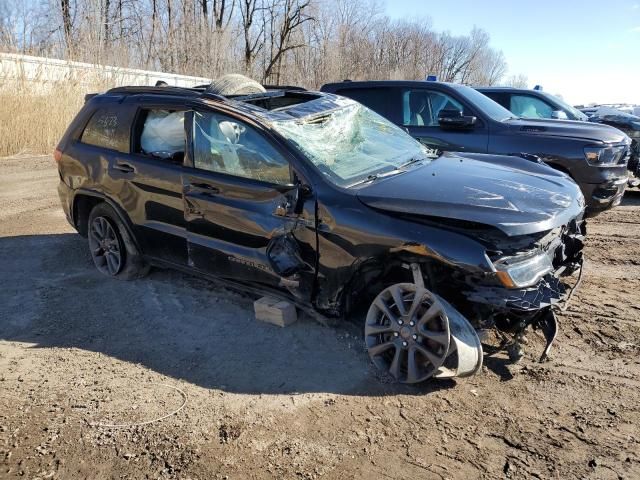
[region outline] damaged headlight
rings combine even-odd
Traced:
[[[553,270],[553,266],[552,261],[549,255],[543,252],[540,252],[528,255],[506,257],[502,258],[494,262],[497,277],[504,286],[508,288],[524,288],[535,284],[545,275]]]
[[[585,147],[584,149],[585,157],[588,163],[593,166],[599,166],[604,167],[618,164],[626,161],[629,152],[627,146],[623,145],[615,145],[617,146],[595,147]]]

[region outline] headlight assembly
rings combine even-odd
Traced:
[[[617,146],[595,147],[585,147],[584,150],[586,160],[590,165],[604,167],[611,166],[623,163],[627,160],[628,152],[628,147],[625,145],[615,145]]]
[[[545,275],[553,270],[553,266],[552,261],[549,255],[543,252],[538,252],[533,254],[522,256],[505,257],[494,262],[497,277],[504,286],[508,288],[524,288],[535,284]]]

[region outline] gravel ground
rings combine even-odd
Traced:
[[[368,361],[356,323],[330,328],[305,319],[285,329],[257,323],[252,316],[252,297],[177,272],[154,270],[149,277],[132,283],[105,279],[92,267],[85,240],[71,230],[63,216],[56,193],[57,174],[51,157],[0,158],[0,478],[189,478],[193,479],[296,478],[426,478],[554,478],[640,479],[640,329],[640,195],[628,194],[622,206],[590,222],[585,281],[567,312],[559,317],[561,329],[549,363],[535,363],[544,341],[532,333],[527,354],[521,363],[511,366],[502,355],[486,358],[482,373],[468,380],[431,382],[415,387],[398,386],[378,377]]]

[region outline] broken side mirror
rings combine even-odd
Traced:
[[[302,212],[304,201],[311,196],[312,192],[311,186],[304,184],[292,184],[274,185],[274,188],[285,196],[285,204],[277,206],[275,214],[279,216],[285,216],[292,213],[295,214],[299,214]]]
[[[438,115],[438,121],[441,128],[464,129],[472,128],[478,119],[474,116],[465,116],[462,111],[455,109],[442,109]]]

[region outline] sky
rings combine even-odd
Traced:
[[[453,34],[468,34],[475,25],[490,33],[492,46],[504,52],[509,68],[508,75],[523,74],[528,77],[530,87],[540,84],[547,93],[560,94],[570,104],[607,103],[640,103],[640,0],[549,0],[521,1],[491,0],[484,2],[469,0],[386,0],[386,13],[393,18],[429,18],[433,28],[440,31],[449,31]]]

